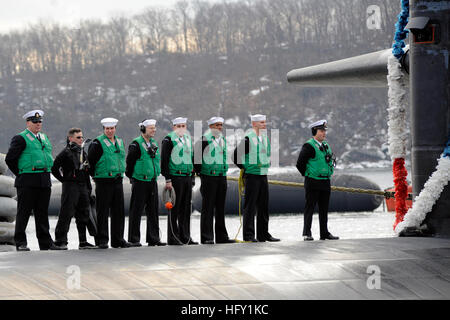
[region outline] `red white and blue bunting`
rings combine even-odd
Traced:
[[[441,193],[450,180],[450,136],[445,150],[438,162],[436,170],[425,184],[423,189],[415,200],[411,209],[407,210],[406,201],[408,195],[407,188],[407,171],[405,167],[405,161],[407,142],[406,107],[406,84],[404,75],[399,61],[404,54],[404,49],[405,45],[404,40],[409,32],[405,29],[409,16],[409,0],[401,0],[402,11],[399,15],[394,38],[395,42],[393,46],[393,55],[389,57],[388,63],[389,109],[388,107],[389,119],[388,123],[389,147],[389,151],[393,164],[393,173],[395,188],[396,217],[394,225],[395,232],[399,234],[407,228],[412,227],[419,228],[426,217],[440,197]]]

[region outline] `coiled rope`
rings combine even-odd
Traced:
[[[236,177],[227,177],[228,180],[237,181],[238,181],[238,188],[239,198],[238,203],[239,207],[239,211],[240,225],[238,230],[235,236],[234,240],[239,243],[246,243],[246,241],[242,241],[237,239],[238,236],[241,230],[243,225],[242,218],[242,214],[241,209],[242,211],[242,204],[241,206],[243,195],[244,197],[245,189],[245,184],[243,176],[244,174],[244,170],[241,170],[238,178]]]
[[[184,243],[178,238],[173,229],[172,221],[171,216],[171,212],[176,202],[176,196],[175,189],[172,187],[171,189],[165,188],[164,189],[162,193],[162,200],[165,205],[165,206],[168,211],[168,224],[169,224],[172,235],[176,241],[177,240],[180,243],[184,245],[185,245],[189,244],[190,240],[190,239],[185,243]]]

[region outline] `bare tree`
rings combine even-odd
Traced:
[[[158,9],[148,8],[141,14],[135,17],[137,24],[146,40],[145,49],[145,54],[151,53],[154,49],[158,52],[162,52],[167,50],[169,31],[169,26],[166,24],[169,19],[169,15],[167,9]]]
[[[188,33],[191,22],[189,15],[190,6],[188,2],[184,0],[180,0],[182,1],[178,1],[175,5],[175,14],[179,16],[181,19],[181,24],[183,37],[184,45],[184,52],[188,53],[189,51],[189,44]]]

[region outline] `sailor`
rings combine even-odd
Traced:
[[[299,171],[305,178],[305,195],[306,201],[304,215],[304,226],[303,233],[304,241],[313,241],[311,230],[312,219],[315,206],[318,204],[319,210],[320,240],[338,240],[339,238],[332,235],[328,230],[327,224],[328,216],[328,209],[331,190],[330,179],[334,172],[335,158],[332,152],[331,148],[326,140],[327,120],[320,120],[309,125],[313,137],[304,144],[300,153],[296,166]]]
[[[268,206],[269,192],[267,174],[270,166],[271,146],[266,133],[267,129],[266,116],[258,114],[251,116],[252,128],[247,131],[245,137],[234,151],[233,161],[239,168],[244,170],[245,191],[243,217],[243,237],[244,241],[257,242],[263,242],[268,241],[273,242],[280,241],[280,239],[275,238],[268,232],[269,217]],[[257,218],[256,239],[254,225],[255,213],[257,213]]]
[[[168,221],[168,226],[167,241],[169,245],[180,245],[184,244],[195,245],[199,244],[191,239],[190,232],[190,227],[191,205],[193,178],[194,169],[193,166],[193,149],[191,137],[187,132],[187,118],[178,117],[172,121],[174,130],[163,139],[161,149],[161,174],[165,177],[167,189],[174,189],[176,197],[175,204],[170,213]]]
[[[160,241],[158,207],[158,194],[157,179],[160,174],[160,154],[157,142],[154,138],[156,131],[156,120],[148,119],[139,124],[140,132],[140,136],[134,139],[129,146],[128,153],[126,160],[126,174],[132,185],[132,190],[130,203],[129,218],[128,240],[133,247],[140,247],[140,231],[141,215],[145,211],[147,219],[146,240],[149,246],[163,246],[167,244]]]
[[[226,140],[222,133],[223,127],[224,119],[220,117],[213,117],[207,121],[209,128],[195,146],[195,159],[194,168],[196,172],[201,178],[201,186],[200,190],[202,197],[202,204],[200,228],[202,244],[214,244],[214,233],[215,233],[215,243],[235,243],[235,240],[229,239],[226,228],[224,212],[227,188],[227,173],[228,169],[227,156],[227,147]],[[197,159],[197,155],[202,158]],[[214,225],[214,217],[215,219],[215,228]]]
[[[116,136],[116,127],[119,120],[112,118],[106,118],[101,120],[103,128],[103,134],[94,139],[89,148],[88,153],[88,161],[90,165],[90,174],[94,179],[96,186],[96,198],[97,228],[96,245],[101,249],[107,249],[109,240],[108,227],[108,219],[111,214],[111,246],[114,248],[127,248],[131,246],[124,238],[124,227],[125,223],[123,186],[122,182],[126,167],[125,160],[125,147],[122,139]]]
[[[48,208],[51,194],[51,185],[50,174],[53,163],[52,152],[52,146],[47,136],[41,132],[44,112],[41,110],[33,110],[26,113],[23,117],[26,121],[27,129],[12,138],[10,146],[5,160],[10,170],[16,175],[15,184],[17,191],[17,213],[14,238],[17,251],[31,251],[27,246],[26,228],[32,211],[35,219],[37,237],[40,250],[60,250],[62,249],[55,245],[50,235],[49,230]]]
[[[96,228],[95,221],[90,218],[90,196],[92,189],[91,183],[88,171],[87,155],[83,148],[84,144],[83,131],[79,128],[72,128],[68,131],[67,140],[67,145],[56,157],[52,169],[53,176],[62,183],[61,206],[55,232],[55,244],[63,248],[67,249],[68,240],[67,237],[72,217],[75,216],[79,239],[79,250],[97,248],[87,241],[86,232],[86,227],[93,237],[96,233]]]

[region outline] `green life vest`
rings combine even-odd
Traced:
[[[39,133],[41,140],[41,142],[34,136],[32,132],[27,129],[19,134],[21,136],[25,139],[26,143],[26,147],[20,156],[18,162],[19,174],[28,173],[37,173],[50,172],[53,165],[52,150],[52,146],[47,136],[43,133]]]
[[[271,148],[269,140],[266,135],[261,136],[262,141],[260,141],[254,130],[250,130],[246,135],[249,139],[249,153],[243,156],[243,165],[245,169],[245,173],[249,174],[258,175],[267,175],[270,164]]]
[[[184,176],[191,175],[193,168],[192,158],[193,156],[193,150],[191,138],[188,134],[184,134],[184,144],[179,136],[173,131],[167,135],[170,137],[173,144],[173,148],[169,162],[169,171],[170,175],[177,176]]]
[[[215,139],[210,129],[203,135],[208,143],[208,145],[203,152],[201,174],[212,176],[225,176],[228,170],[227,157],[227,149],[226,140],[224,136],[219,139]],[[219,144],[222,143],[222,146]]]
[[[157,178],[160,174],[160,153],[158,148],[156,154],[153,159],[148,152],[148,147],[146,142],[144,138],[141,136],[134,139],[133,141],[137,142],[140,148],[141,156],[136,162],[133,173],[133,178],[142,181],[150,181]],[[153,145],[157,145],[156,141],[151,137],[150,141]]]
[[[94,178],[114,178],[118,176],[123,177],[124,172],[126,167],[125,160],[125,150],[123,140],[115,136],[115,144],[112,144],[111,140],[109,140],[105,134],[104,134],[96,138],[100,143],[103,149],[103,153],[96,165]]]
[[[327,146],[328,148],[323,151],[319,150],[320,146],[316,140],[312,138],[308,142],[315,150],[315,157],[309,160],[306,166],[305,176],[308,177],[320,180],[324,180],[328,179],[332,176],[334,172],[334,167],[331,159],[327,164],[326,158],[325,158],[327,154],[332,154],[331,148],[326,141],[323,141],[322,144]]]

